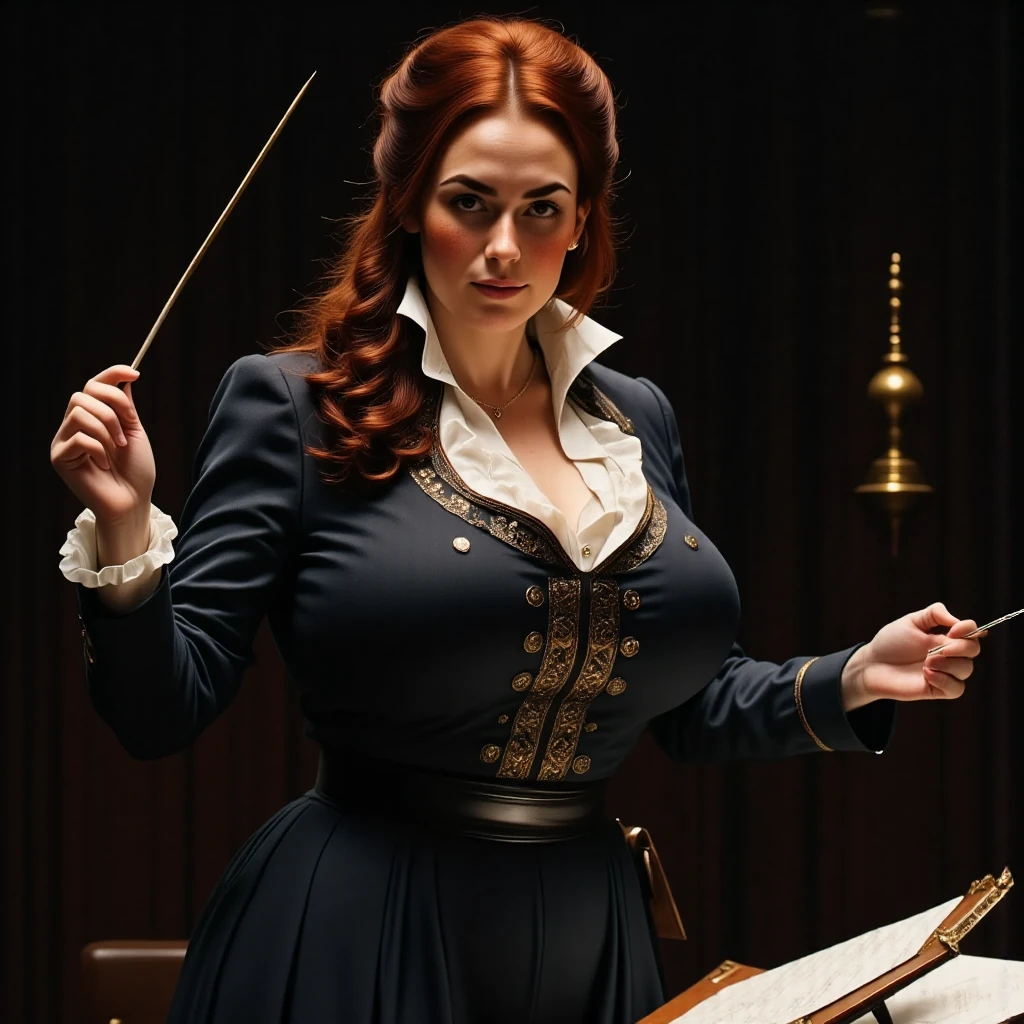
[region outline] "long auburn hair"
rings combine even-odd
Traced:
[[[615,223],[610,212],[614,170],[619,155],[614,94],[608,78],[589,54],[558,32],[534,20],[484,16],[438,30],[415,45],[381,83],[379,98],[380,127],[373,148],[374,181],[368,208],[349,218],[342,253],[329,265],[323,289],[301,303],[291,341],[272,347],[273,352],[309,352],[317,357],[321,370],[303,375],[312,388],[323,421],[334,430],[330,448],[307,447],[308,454],[323,462],[319,471],[326,482],[366,488],[390,482],[404,466],[429,452],[432,431],[417,420],[428,392],[419,365],[418,328],[396,315],[410,274],[423,275],[418,237],[403,230],[400,219],[418,211],[427,185],[450,140],[473,120],[515,106],[526,116],[542,120],[562,138],[577,159],[579,202],[592,201],[580,246],[567,254],[555,293],[576,311],[560,327],[575,326],[611,285],[615,272]]]

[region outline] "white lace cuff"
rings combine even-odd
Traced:
[[[62,557],[58,568],[70,582],[80,583],[88,588],[121,584],[156,571],[160,566],[170,562],[175,557],[171,541],[177,536],[178,531],[171,517],[151,503],[150,510],[150,532],[149,549],[122,565],[109,565],[98,572],[94,569],[98,561],[95,516],[91,509],[85,508],[75,520],[75,528],[68,532],[66,541],[59,550]]]

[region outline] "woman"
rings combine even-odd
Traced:
[[[62,548],[64,573],[78,584],[91,701],[134,757],[157,758],[186,747],[234,695],[265,612],[323,757],[316,788],[284,808],[251,837],[226,869],[192,937],[170,1017],[173,1022],[633,1022],[664,1001],[643,887],[618,826],[602,817],[601,788],[646,728],[678,759],[789,755],[821,749],[881,750],[892,730],[893,701],[959,696],[980,645],[962,638],[926,658],[937,625],[958,639],[975,627],[936,604],[886,625],[867,645],[777,665],[749,660],[734,643],[740,607],[728,565],[693,521],[676,420],[661,389],[592,361],[619,337],[583,315],[614,275],[609,198],[617,153],[613,89],[592,58],[557,32],[527,20],[477,19],[440,30],[416,46],[384,83],[374,160],[379,183],[372,206],[354,221],[345,253],[294,345],[235,361],[216,390],[176,548],[174,523],[151,505],[154,461],[130,394],[138,373],[120,364],[95,375],[72,400],[51,448],[52,465],[86,507]]]

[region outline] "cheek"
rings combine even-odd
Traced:
[[[433,260],[446,265],[456,265],[470,262],[475,254],[477,243],[472,234],[455,221],[445,217],[434,217],[427,220],[424,225],[423,246]]]
[[[553,236],[548,238],[536,240],[530,249],[531,263],[539,273],[552,275],[557,278],[561,270],[571,236],[567,242]]]

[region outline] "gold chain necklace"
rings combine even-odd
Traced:
[[[533,351],[533,360],[530,373],[524,385],[516,395],[504,404],[497,406],[484,402],[470,395],[468,396],[478,404],[491,410],[493,415],[496,419],[501,417],[503,411],[524,393],[533,379],[535,373],[537,362],[537,352],[535,348]]]

